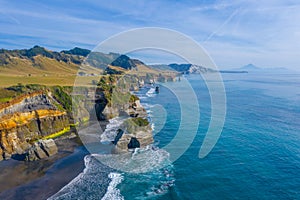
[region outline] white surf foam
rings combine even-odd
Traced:
[[[89,155],[84,158],[85,164],[85,170],[81,173],[69,183],[65,186],[58,192],[47,200],[71,200],[76,199],[80,200],[89,199],[100,199],[101,197],[108,196],[116,197],[115,199],[119,200],[123,199],[121,193],[115,188],[123,179],[121,175],[117,173],[112,173],[110,168],[102,164],[91,155]]]
[[[105,130],[101,136],[101,142],[109,142],[114,141],[115,138],[117,134],[117,131],[122,123],[124,122],[124,119],[119,117],[115,117],[117,118],[110,119],[109,122],[106,127]]]
[[[116,188],[118,184],[122,183],[123,177],[121,174],[117,173],[110,173],[108,176],[111,180],[107,189],[107,191],[102,200],[124,200],[124,198],[121,194],[119,189]]]
[[[147,91],[146,96],[150,97],[154,97],[156,93],[155,92],[155,88],[150,88],[148,92]]]
[[[99,159],[101,162],[114,169],[115,169],[126,172],[135,173],[143,173],[151,171],[162,168],[167,165],[169,164],[169,153],[165,150],[153,147],[150,145],[149,147],[144,149],[144,148],[139,149],[134,152],[134,156],[132,156],[132,153],[114,154],[104,154],[102,155],[98,154],[94,156]]]

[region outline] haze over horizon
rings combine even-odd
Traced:
[[[260,67],[284,67],[299,71],[300,41],[300,27],[297,20],[300,16],[300,3],[296,1],[281,1],[277,0],[264,2],[240,1],[236,0],[228,2],[218,1],[209,2],[205,1],[153,1],[149,2],[144,0],[138,2],[131,1],[121,4],[117,1],[102,2],[94,1],[81,1],[71,2],[54,0],[50,2],[46,1],[0,1],[0,22],[1,26],[0,33],[0,48],[14,49],[27,48],[38,45],[54,50],[72,49],[76,46],[83,48],[93,49],[98,43],[117,33],[134,28],[151,27],[159,27],[172,29],[187,35],[202,45],[220,69],[236,68],[251,63]],[[157,52],[147,56],[143,53],[132,54],[135,57],[139,57],[147,63],[166,63],[177,62],[176,58],[169,54],[161,54]]]

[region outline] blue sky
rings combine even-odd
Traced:
[[[100,42],[113,35],[133,28],[150,27],[159,27],[173,29],[189,36],[201,44],[220,68],[228,68],[239,67],[249,63],[255,64],[262,67],[285,67],[296,70],[300,70],[300,1],[279,0],[265,1],[243,0],[221,1],[164,1],[160,0],[104,1],[79,0],[75,1],[54,0],[48,1],[43,0],[35,1],[0,0],[0,48],[16,49],[23,48],[29,48],[35,45],[41,45],[53,50],[69,49],[77,46],[92,49]],[[170,62],[173,56],[166,56],[166,62]]]

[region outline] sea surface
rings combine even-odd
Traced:
[[[165,146],[169,144],[178,132],[182,118],[182,107],[185,102],[180,102],[178,95],[173,92],[168,85],[160,85],[160,94],[156,94],[152,88],[142,88],[137,94],[147,111],[154,130],[155,143],[145,149],[138,149],[121,158],[114,159],[104,154],[106,159],[118,162],[125,166],[124,170],[117,170],[99,163],[96,157],[103,157],[102,153],[85,156],[86,169],[81,174],[50,199],[103,199],[107,200],[116,199],[190,199],[300,199],[300,74],[264,74],[247,73],[243,74],[222,74],[227,100],[226,106],[227,110],[224,127],[221,136],[211,152],[205,157],[200,159],[198,156],[199,150],[208,129],[211,118],[211,107],[210,94],[205,83],[200,75],[189,75],[182,77],[190,83],[199,103],[191,106],[191,112],[200,110],[200,121],[196,133],[192,133],[188,127],[179,130],[188,137],[194,134],[195,138],[181,157],[175,161],[171,161],[172,152],[168,152]],[[113,120],[99,140],[111,139],[122,119],[117,118]],[[179,88],[183,81],[171,83],[173,88]],[[210,81],[217,81],[212,77]],[[177,148],[182,148],[179,143]]]

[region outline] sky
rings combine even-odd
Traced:
[[[134,28],[153,27],[160,27],[174,30],[189,36],[202,46],[220,69],[226,69],[238,67],[251,63],[261,67],[284,67],[300,71],[300,1],[281,0],[263,1],[249,0],[213,1],[203,0],[199,1],[193,0],[188,1],[160,0],[129,0],[119,1],[111,0],[107,1],[79,0],[75,1],[55,0],[24,1],[12,0],[0,0],[0,48],[12,49],[29,48],[35,45],[40,45],[52,50],[62,50],[77,47],[92,49],[101,42],[114,35]],[[167,63],[177,59],[170,55],[160,54],[156,52],[157,58],[154,56],[144,57],[146,63]]]

